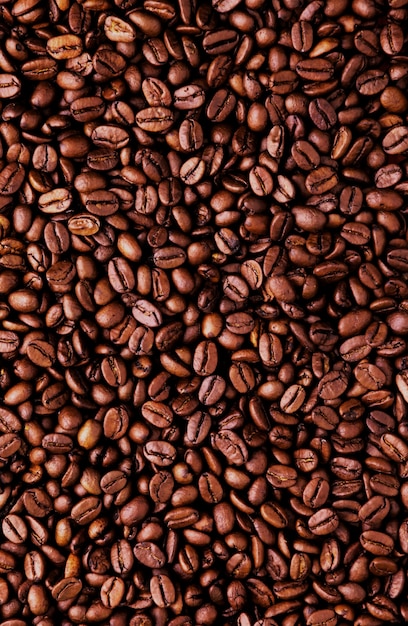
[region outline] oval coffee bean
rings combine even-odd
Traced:
[[[21,90],[21,83],[19,79],[14,74],[0,73],[0,99],[8,99],[13,98],[19,94]]]

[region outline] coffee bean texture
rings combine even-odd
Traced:
[[[6,0],[0,3],[0,622],[1,626],[376,626],[408,623],[408,87],[408,0]]]

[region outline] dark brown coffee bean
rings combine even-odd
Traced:
[[[152,568],[158,568],[163,566],[166,562],[165,556],[155,543],[149,542],[142,542],[135,545],[134,552],[136,559],[140,562],[147,567]]]
[[[314,124],[321,130],[325,131],[331,128],[336,124],[337,118],[336,112],[329,102],[323,98],[318,98],[310,102],[309,109],[309,114]]]
[[[365,550],[375,555],[388,555],[392,551],[394,544],[393,539],[387,535],[381,532],[372,530],[367,530],[362,533],[360,537],[360,541]]]
[[[339,519],[337,514],[334,510],[327,508],[323,508],[316,513],[308,520],[308,524],[309,528],[313,534],[318,535],[325,535],[335,531],[339,523]]]
[[[2,73],[0,76],[0,99],[8,99],[12,98],[16,96],[20,93],[21,89],[21,82],[16,76],[12,74]]]
[[[63,60],[79,56],[82,52],[82,41],[79,36],[71,35],[62,35],[55,37],[51,37],[47,42],[47,51],[51,57],[57,60]]]
[[[132,548],[129,542],[124,539],[120,539],[113,544],[110,550],[110,560],[112,564],[112,567],[115,572],[120,575],[125,576],[130,572],[133,566],[134,562],[134,558]]]
[[[17,334],[11,331],[2,330],[0,333],[0,352],[3,354],[13,353],[18,348],[19,344],[19,338]]]
[[[80,579],[72,577],[68,577],[61,580],[52,588],[52,596],[55,600],[60,601],[68,600],[72,599],[76,597],[80,594],[82,587],[82,583]]]
[[[387,86],[389,79],[386,73],[379,69],[372,69],[364,72],[357,78],[356,82],[356,86],[359,93],[365,96],[372,96],[380,92]]]
[[[320,195],[326,193],[335,187],[339,181],[335,170],[327,166],[322,166],[317,168],[307,176],[305,183],[307,189],[310,193]]]
[[[233,49],[236,45],[238,41],[238,34],[236,31],[229,29],[222,29],[218,30],[208,31],[204,37],[203,42],[203,47],[206,53],[213,55],[223,54]]]
[[[312,81],[324,81],[330,79],[333,75],[334,69],[330,61],[322,58],[317,58],[315,59],[310,59],[299,61],[296,66],[296,72],[304,79]]]
[[[104,583],[101,588],[101,600],[103,605],[108,608],[113,608],[119,605],[125,593],[125,584],[121,577],[112,577],[107,579]]]
[[[78,524],[83,525],[88,524],[98,517],[101,510],[102,504],[98,498],[93,496],[89,496],[76,504],[72,509],[71,514],[72,519]]]
[[[129,424],[129,414],[127,408],[121,404],[120,406],[108,408],[103,420],[103,429],[105,437],[112,439],[119,439],[126,434]],[[119,367],[115,366],[115,362],[114,359],[111,363],[107,362],[105,366],[105,378],[108,370],[108,378],[113,377],[113,381],[116,385],[120,379],[123,383],[125,379],[124,372],[120,370],[124,367],[122,362]]]
[[[21,71],[27,80],[38,81],[48,81],[54,79],[58,71],[58,66],[55,60],[44,57],[42,58],[38,58],[32,61],[28,61],[21,66]]]
[[[330,626],[335,626],[337,623],[337,617],[333,609],[323,609],[321,610],[316,610],[311,613],[306,622],[307,626],[321,626],[325,625]]]
[[[10,195],[16,193],[20,188],[23,183],[25,175],[25,171],[23,166],[17,163],[10,163],[3,168],[0,172],[0,195]]]
[[[291,34],[292,42],[294,49],[298,51],[303,53],[309,51],[313,44],[313,29],[310,23],[306,20],[302,20],[294,23],[291,30]]]
[[[207,107],[207,117],[214,122],[222,122],[226,120],[229,115],[233,112],[236,104],[236,99],[233,93],[225,88],[220,88],[214,95]]]
[[[159,309],[154,305],[146,300],[142,299],[138,299],[135,305],[132,309],[132,314],[137,321],[146,326],[153,328],[161,325],[162,321],[162,315]]]

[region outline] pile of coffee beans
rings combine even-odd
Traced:
[[[0,0],[0,621],[2,626],[378,626],[408,622],[408,225],[408,0]]]

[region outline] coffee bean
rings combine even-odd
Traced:
[[[336,124],[337,118],[336,112],[329,102],[323,98],[318,98],[310,102],[309,109],[309,114],[314,124],[321,130],[325,131],[331,128]]]
[[[58,601],[70,600],[78,596],[82,588],[82,584],[79,578],[69,577],[63,579],[56,584],[52,589],[52,597]]]
[[[0,331],[0,352],[4,354],[13,353],[18,349],[19,343],[19,338],[17,334],[11,331]]]
[[[220,29],[218,30],[208,31],[204,37],[203,42],[203,47],[206,53],[213,55],[223,54],[233,49],[238,41],[238,35],[235,30],[227,29]]]
[[[337,622],[337,617],[335,613],[332,609],[323,609],[321,610],[317,610],[311,613],[306,622],[307,626],[321,626],[326,623],[329,626],[334,626]]]
[[[132,25],[128,22],[116,16],[108,16],[104,23],[104,29],[106,37],[111,41],[123,43],[130,43],[134,41],[136,37],[136,32]]]
[[[329,60],[319,58],[314,59],[310,59],[299,61],[296,66],[296,72],[304,79],[312,81],[324,81],[330,79],[333,75],[333,67]]]
[[[21,89],[21,82],[17,77],[12,74],[2,73],[0,76],[0,99],[7,99],[12,98],[20,94]]]
[[[56,37],[51,37],[47,42],[47,53],[53,58],[57,60],[63,60],[73,58],[79,56],[82,52],[82,41],[79,36],[71,35],[61,35]]]
[[[106,580],[103,584],[101,588],[101,600],[103,605],[108,608],[113,608],[119,605],[124,595],[125,591],[125,583],[121,578],[117,577],[111,577]]]
[[[313,29],[310,23],[305,20],[300,20],[302,21],[295,22],[292,27],[291,32],[292,43],[295,50],[303,53],[308,51],[311,49],[313,42]]]
[[[84,525],[89,523],[98,517],[101,510],[102,503],[97,497],[89,496],[75,505],[72,509],[71,514],[72,519],[79,525]]]
[[[48,81],[54,79],[58,71],[57,63],[53,60],[45,57],[43,58],[38,58],[32,61],[28,61],[21,66],[21,71],[27,80],[38,81]]]
[[[173,125],[174,119],[171,110],[160,106],[158,107],[151,107],[140,111],[136,116],[136,122],[141,129],[150,132],[163,132],[169,129]]]
[[[161,467],[172,465],[176,457],[176,451],[173,445],[165,441],[153,441],[147,443],[144,449],[145,457],[150,460],[157,465]]]
[[[309,528],[313,534],[320,535],[325,535],[335,531],[339,523],[339,519],[337,514],[334,510],[327,508],[323,508],[309,518],[308,523]]]
[[[155,568],[162,567],[166,562],[166,558],[162,551],[154,543],[147,541],[143,541],[135,545],[134,551],[136,559],[141,563],[147,567],[151,568]]]
[[[132,548],[129,542],[125,539],[121,539],[114,542],[112,545],[110,552],[110,558],[112,565],[113,570],[118,574],[123,576],[129,573],[134,563],[134,558]]]
[[[380,92],[387,86],[389,79],[386,73],[379,69],[371,69],[364,72],[357,78],[356,82],[356,86],[359,93],[365,96],[372,96]]]
[[[3,168],[0,172],[0,195],[10,195],[16,193],[20,188],[23,183],[25,175],[25,171],[23,166],[18,163],[10,163]]]
[[[372,530],[368,530],[361,533],[360,540],[361,544],[364,548],[366,550],[372,554],[381,556],[382,555],[388,555],[392,551],[394,544],[393,539],[387,535],[381,532]]]

